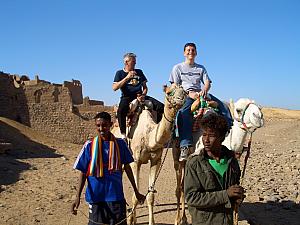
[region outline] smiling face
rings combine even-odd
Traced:
[[[108,120],[101,118],[97,118],[95,121],[96,128],[98,133],[101,137],[102,138],[106,140],[110,138],[110,129],[112,125],[112,122],[109,120]]]
[[[193,46],[189,46],[191,45],[187,46],[186,46],[184,50],[184,56],[185,56],[187,60],[194,61],[195,58],[197,54],[197,51],[195,47]]]
[[[136,63],[136,58],[134,57],[128,57],[126,61],[125,62],[125,68],[129,71],[130,71],[134,70]]]

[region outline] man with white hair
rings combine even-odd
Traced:
[[[122,93],[117,113],[117,116],[122,137],[122,138],[126,138],[126,117],[129,110],[129,105],[132,100],[137,99],[141,102],[145,100],[149,100],[153,103],[153,108],[157,113],[157,123],[161,120],[163,113],[164,108],[164,104],[155,99],[149,96],[147,96],[148,88],[146,84],[147,83],[147,79],[141,69],[135,69],[136,61],[136,55],[133,53],[126,53],[123,58],[124,64],[124,68],[121,70],[117,70],[112,87],[114,91],[120,89]]]

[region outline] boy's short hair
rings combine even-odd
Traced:
[[[186,48],[186,47],[190,46],[195,48],[196,51],[196,48],[197,50],[196,45],[195,43],[186,43],[184,46],[184,52]]]
[[[131,58],[136,58],[137,56],[133,53],[126,53],[123,57],[123,59],[124,63],[128,61],[130,57]]]
[[[95,120],[99,119],[103,119],[107,121],[110,121],[111,123],[111,116],[108,112],[104,111],[102,112],[101,112],[97,114],[96,115],[94,118]]]
[[[224,116],[218,114],[212,113],[211,113],[207,115],[204,115],[200,122],[201,128],[204,129],[209,128],[214,130],[218,132],[221,136],[225,137],[227,133],[229,130],[228,124]]]

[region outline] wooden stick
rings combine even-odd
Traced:
[[[246,169],[247,162],[250,155],[251,144],[252,140],[252,133],[251,131],[250,136],[248,142],[247,154],[246,154],[244,162],[244,166],[243,168],[241,180],[240,185],[242,186],[243,181]],[[239,208],[239,204],[235,203],[234,204],[233,221],[233,225],[238,225],[238,221],[239,217],[238,212]]]

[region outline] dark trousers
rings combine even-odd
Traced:
[[[117,113],[118,122],[119,124],[120,130],[122,134],[126,134],[126,117],[129,110],[129,106],[130,102],[134,100],[137,97],[127,97],[123,96],[120,101]],[[157,124],[162,118],[162,117],[164,110],[164,104],[154,98],[153,98],[149,96],[145,96],[145,100],[149,100],[152,102],[153,106],[153,110],[157,112]]]
[[[125,199],[121,201],[105,202],[101,202],[93,204],[89,204],[89,221],[88,225],[95,225],[101,223],[106,224],[113,225],[120,222],[120,221],[125,220],[119,225],[127,225],[126,216],[126,204]]]

